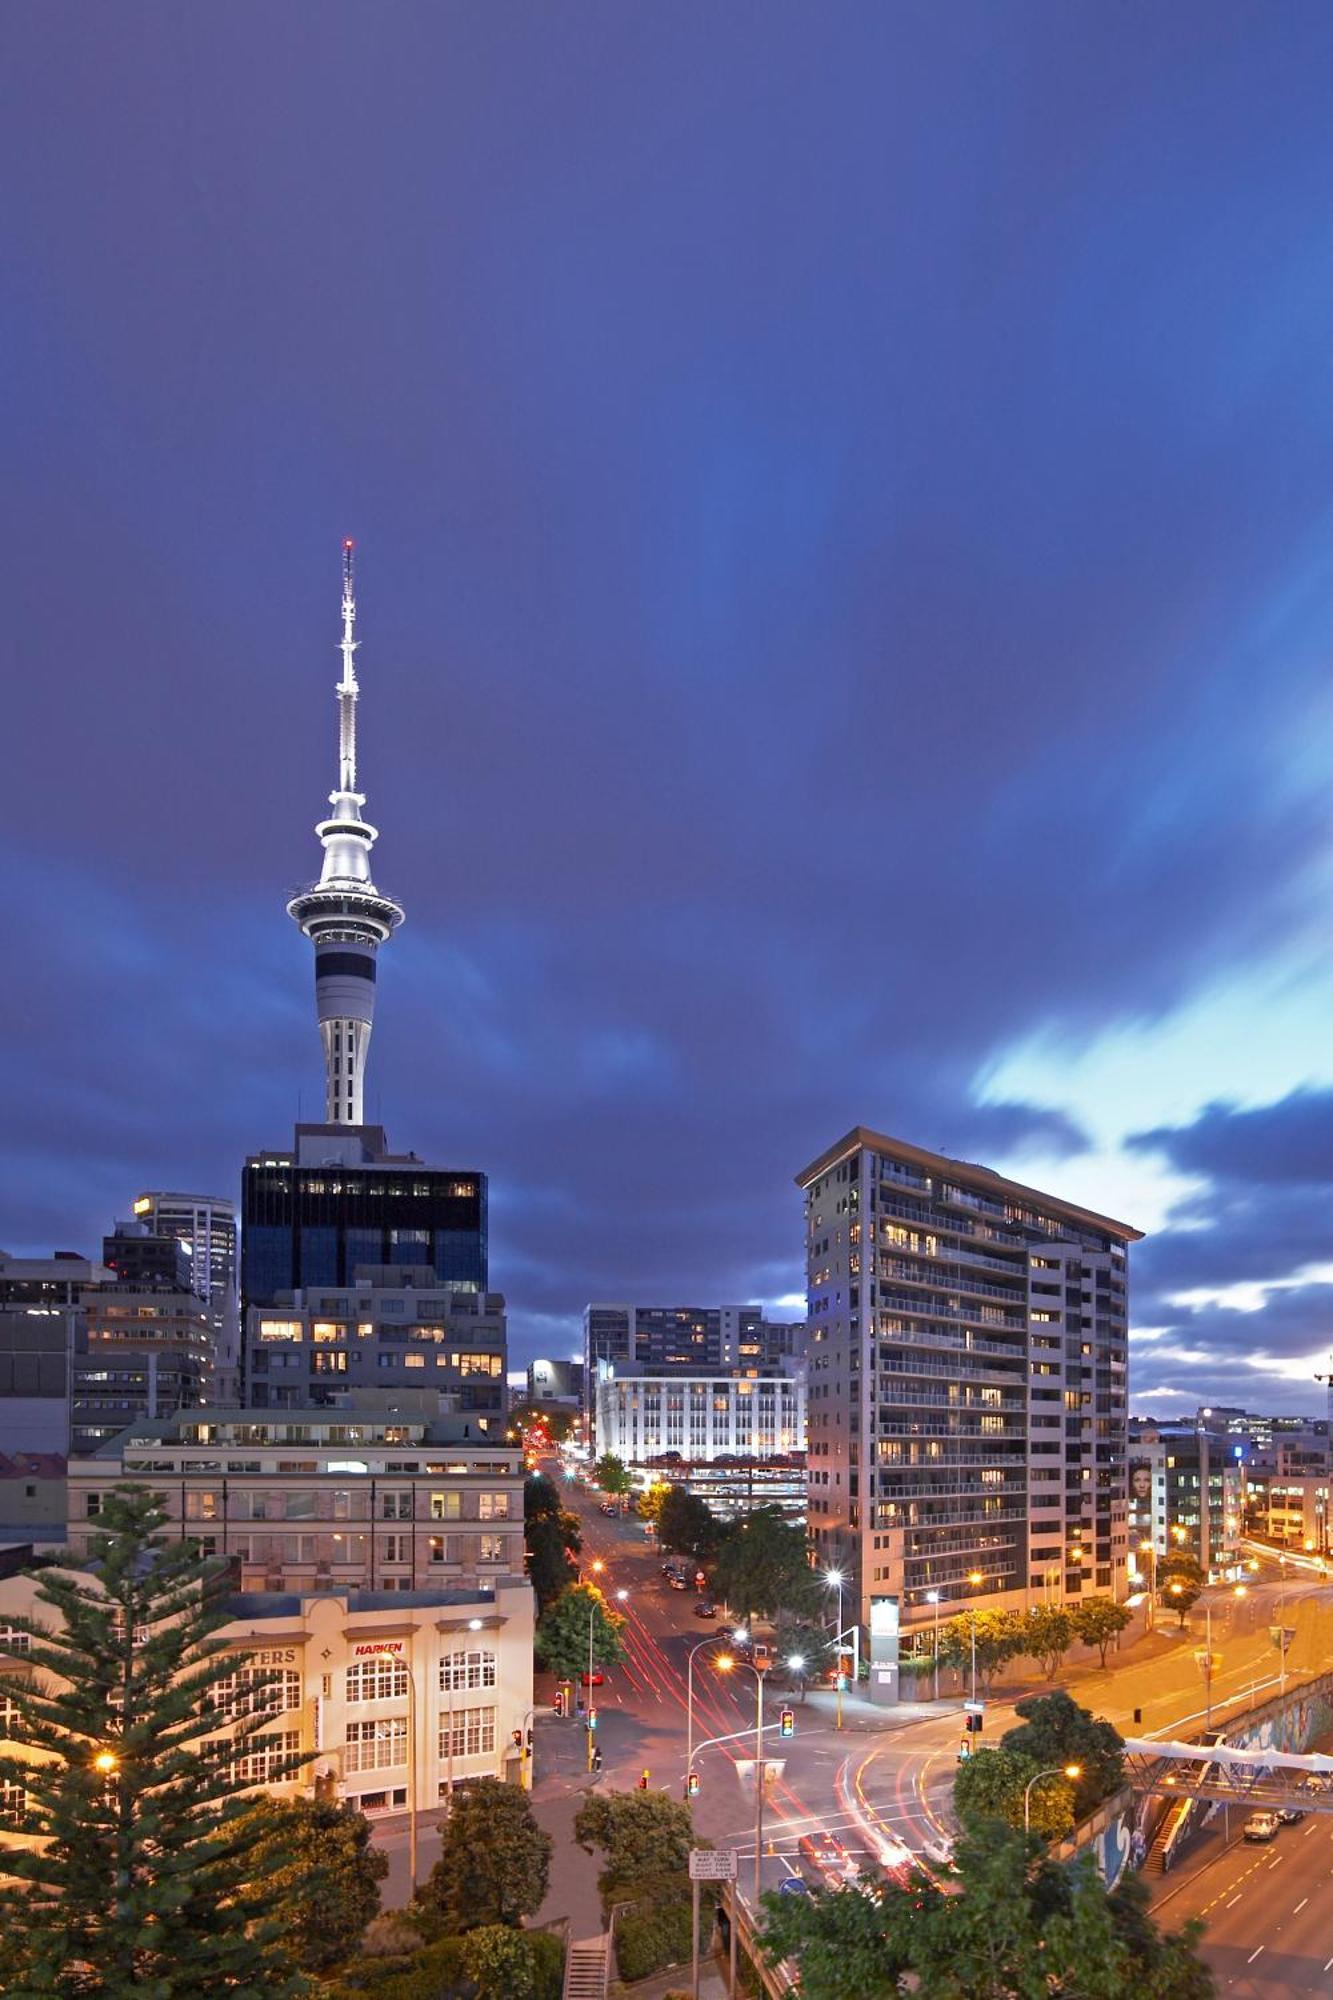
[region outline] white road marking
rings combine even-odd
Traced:
[[[1292,1913],[1293,1915],[1297,1914],[1305,1907],[1308,1902],[1309,1898],[1305,1896],[1295,1907]]]
[[[1229,1901],[1225,1906],[1228,1910],[1241,1900],[1241,1894],[1238,1894]]]
[[[1263,1951],[1266,1948],[1261,1944],[1250,1956],[1247,1962],[1252,1964]]]
[[[1329,1958],[1331,1959],[1326,1963],[1322,1969],[1326,1973],[1331,1969],[1333,1969],[1333,1958]]]

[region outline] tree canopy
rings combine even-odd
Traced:
[[[688,1556],[697,1562],[711,1562],[716,1555],[721,1534],[720,1525],[706,1503],[683,1486],[669,1485],[660,1507],[657,1524],[659,1541],[663,1547]]]
[[[389,1872],[388,1856],[373,1844],[371,1823],[350,1804],[302,1799],[282,1801],[262,1796],[253,1807],[253,1823],[259,1833],[250,1864],[274,1916],[281,1921],[283,1937],[295,1963],[305,1972],[322,1973],[349,1956],[380,1909],[380,1885]]]
[[[1202,1927],[1194,1922],[1175,1934],[1160,1933],[1146,1910],[1146,1893],[1136,1877],[1109,1896],[1089,1855],[1069,1869],[1053,1865],[1019,1832],[992,1821],[963,1834],[956,1847],[952,1893],[944,1894],[926,1877],[814,1893],[807,1897],[764,1896],[763,1949],[771,1962],[796,1961],[804,2000],[880,2000],[899,1992],[907,1976],[920,2000],[1116,2000],[1131,1989],[1148,2000],[1208,2000],[1216,1986],[1194,1950]]]
[[[547,1894],[552,1838],[536,1823],[527,1793],[498,1779],[480,1778],[455,1793],[451,1814],[441,1825],[442,1852],[427,1881],[418,1892],[418,1902],[427,1919],[445,1931],[462,1934],[489,1925],[517,1926],[523,1917],[536,1914]]]
[[[714,1588],[735,1613],[746,1619],[754,1616],[775,1617],[780,1613],[815,1614],[820,1602],[820,1585],[809,1564],[804,1530],[787,1522],[778,1507],[768,1506],[754,1510],[731,1527],[722,1541],[714,1567]]]
[[[1016,1829],[1024,1825],[1024,1795],[1029,1782],[1039,1777],[1027,1797],[1031,1831],[1049,1839],[1065,1835],[1074,1824],[1074,1783],[1048,1768],[1045,1776],[1041,1765],[1003,1746],[981,1749],[959,1764],[954,1778],[953,1795],[955,1811],[962,1824],[975,1827],[987,1820],[1002,1820]]]
[[[1046,1605],[1033,1608],[1022,1619],[1024,1654],[1037,1661],[1048,1680],[1054,1679],[1074,1637],[1074,1624],[1070,1611],[1060,1605]]]
[[[941,1664],[970,1672],[974,1637],[977,1678],[980,1685],[988,1686],[1003,1665],[1027,1650],[1027,1635],[1023,1613],[984,1609],[951,1618],[941,1626],[938,1653]]]
[[[562,1680],[570,1680],[587,1671],[590,1655],[594,1666],[606,1667],[615,1665],[625,1656],[621,1632],[626,1620],[609,1606],[602,1592],[593,1585],[585,1583],[567,1586],[541,1614],[535,1634],[535,1652],[542,1665]]]
[[[574,1558],[582,1548],[581,1526],[578,1516],[563,1507],[558,1489],[547,1476],[529,1474],[524,1486],[525,1530],[528,1575],[541,1611],[577,1578]]]
[[[619,1497],[632,1491],[633,1480],[623,1460],[617,1455],[608,1453],[599,1458],[593,1468],[593,1476],[597,1484],[610,1496]]]
[[[1187,1550],[1171,1549],[1163,1555],[1157,1565],[1158,1596],[1162,1604],[1176,1613],[1182,1630],[1189,1611],[1202,1593],[1205,1580],[1199,1560]]]
[[[1058,1690],[1042,1696],[1029,1697],[1016,1705],[1015,1712],[1023,1722],[1007,1731],[1001,1740],[1001,1747],[1030,1762],[1034,1768],[1059,1768],[1077,1762],[1082,1774],[1075,1786],[1075,1813],[1080,1819],[1119,1788],[1123,1781],[1123,1741],[1111,1723],[1096,1718],[1064,1692]]]
[[[1098,1648],[1101,1666],[1105,1668],[1108,1649],[1112,1641],[1132,1623],[1132,1614],[1127,1608],[1104,1596],[1093,1596],[1081,1602],[1072,1612],[1075,1636],[1084,1644]]]
[[[165,1516],[154,1494],[128,1483],[107,1494],[87,1558],[45,1567],[36,1592],[44,1617],[9,1621],[25,1638],[23,1677],[6,1679],[13,1715],[6,1733],[29,1756],[0,1757],[0,1780],[24,1801],[18,1827],[41,1845],[2,1849],[5,1883],[0,1889],[0,1989],[7,1993],[142,1995],[157,2000],[229,1990],[273,1997],[296,1991],[291,1962],[255,1860],[261,1834],[238,1759],[268,1755],[274,1780],[301,1767],[265,1697],[270,1680],[237,1676],[243,1664],[215,1635],[228,1618],[215,1596],[223,1565],[200,1556],[197,1544],[163,1540]]]

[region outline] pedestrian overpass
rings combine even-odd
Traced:
[[[1125,1782],[1137,1793],[1205,1799],[1250,1808],[1286,1808],[1333,1813],[1333,1755],[1290,1753],[1268,1747],[1238,1748],[1219,1741],[1210,1745],[1128,1738],[1123,1745]]]

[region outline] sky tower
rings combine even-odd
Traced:
[[[317,1011],[326,1067],[326,1119],[329,1124],[363,1124],[364,1075],[374,1011],[377,950],[403,920],[404,908],[374,887],[368,859],[378,831],[361,817],[365,799],[357,790],[356,739],[355,609],[352,540],[343,544],[342,676],[336,688],[339,711],[339,786],[329,797],[332,815],[315,826],[325,852],[320,879],[290,900],[287,911],[314,945]]]

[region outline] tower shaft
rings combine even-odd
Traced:
[[[326,1121],[333,1124],[363,1124],[365,1067],[373,1022],[378,949],[404,919],[402,906],[375,888],[368,859],[378,831],[360,816],[365,799],[357,790],[356,704],[360,693],[355,671],[355,604],[352,542],[343,547],[342,674],[336,690],[339,708],[339,782],[330,798],[331,816],[315,827],[325,852],[320,878],[288,903],[288,911],[314,945],[317,1010],[326,1071]]]

